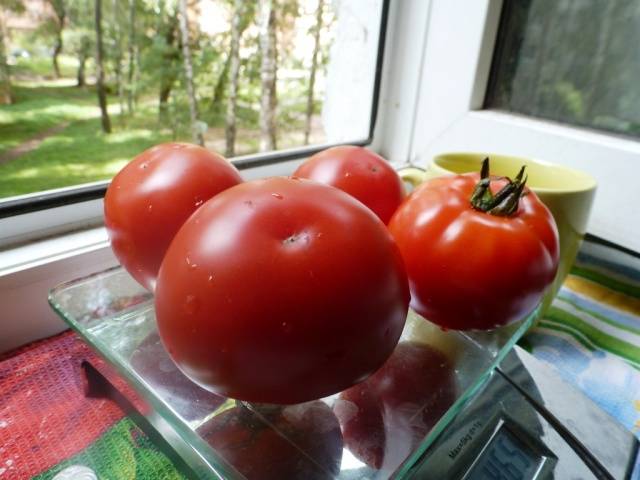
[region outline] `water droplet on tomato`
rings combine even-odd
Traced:
[[[211,273],[208,277],[207,281],[210,283],[213,283],[214,277]]]
[[[277,193],[272,193],[271,195],[275,198],[281,200],[284,198],[281,194]]]
[[[183,309],[186,314],[189,315],[195,314],[199,309],[200,307],[200,302],[196,296],[191,294],[187,296],[183,305]]]
[[[197,207],[201,206],[204,202],[204,200],[196,197],[194,206]]]
[[[286,322],[282,322],[282,328],[285,333],[290,333],[292,330],[292,325]]]
[[[349,172],[347,172],[343,175],[346,177],[350,177],[351,175],[351,173]]]
[[[190,269],[194,269],[197,268],[198,265],[192,261],[189,257],[188,255],[185,259],[186,263]]]
[[[147,209],[149,213],[151,213],[153,209],[153,205],[148,205]]]

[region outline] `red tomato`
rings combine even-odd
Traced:
[[[238,171],[222,157],[196,145],[172,143],[158,145],[145,151],[136,157],[115,176],[106,192],[104,205],[105,223],[113,251],[120,262],[131,275],[148,290],[153,291],[158,271],[163,257],[172,239],[185,220],[203,203],[218,193],[242,181]]]
[[[249,480],[277,480],[292,479],[309,480],[332,479],[339,474],[343,443],[339,422],[331,410],[324,402],[317,401],[283,408],[276,408],[273,412],[256,414],[244,406],[237,406],[214,417],[198,429],[198,433],[216,450],[219,455]]]
[[[334,410],[341,423],[345,444],[355,457],[374,468],[390,472],[395,471],[398,467],[424,438],[456,399],[456,378],[452,364],[445,354],[430,346],[414,342],[401,342],[384,366],[365,381],[341,393],[334,406]]]
[[[477,173],[436,178],[426,182],[413,192],[398,210],[388,225],[402,253],[408,273],[411,290],[411,305],[414,310],[429,320],[445,328],[458,329],[490,329],[512,323],[533,311],[555,276],[558,264],[558,234],[552,215],[533,192],[525,188],[520,176],[513,182],[493,177],[489,180],[487,167],[486,176],[477,189],[480,178]],[[506,203],[495,193],[507,186],[501,195],[509,193]],[[475,191],[477,207],[472,206],[470,199]],[[502,205],[491,213],[482,210],[496,207],[497,202]],[[500,211],[507,203],[513,212]]]
[[[367,149],[356,146],[339,146],[327,149],[314,155],[297,168],[294,175],[302,178],[306,178],[334,186],[348,193],[366,205],[386,224],[402,201],[405,195],[404,184],[394,169],[382,157]]]
[[[332,394],[361,381],[382,365],[395,347],[405,322],[409,299],[408,284],[400,255],[387,229],[369,209],[340,190],[306,180],[285,178],[273,178],[240,184],[218,195],[201,207],[181,228],[168,250],[159,273],[155,302],[159,331],[169,353],[188,377],[212,391],[225,396],[256,402],[285,404],[302,402]]]

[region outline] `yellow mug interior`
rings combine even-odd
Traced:
[[[474,153],[459,153],[449,153],[436,156],[430,166],[437,174],[479,172],[482,161],[487,156],[490,160],[490,170],[492,175],[515,177],[522,165],[526,165],[527,185],[537,193],[552,193],[556,191],[565,193],[591,190],[595,188],[596,182],[591,176],[583,172],[566,167],[541,161],[496,154]]]

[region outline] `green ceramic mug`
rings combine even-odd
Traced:
[[[462,152],[438,154],[425,170],[414,167],[402,168],[399,172],[403,180],[415,186],[430,178],[450,174],[457,174],[471,172],[479,172],[482,160],[486,157],[490,157],[490,169],[492,175],[515,177],[522,165],[527,165],[527,184],[550,210],[554,217],[558,228],[560,244],[560,261],[557,276],[543,300],[542,313],[546,310],[556,295],[573,264],[585,233],[596,189],[596,182],[591,176],[583,172],[543,161],[491,153]]]

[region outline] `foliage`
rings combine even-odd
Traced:
[[[43,140],[39,147],[7,163],[0,162],[0,197],[110,177],[123,162],[153,143],[174,138],[190,141],[188,105],[176,0],[102,0],[102,19],[103,67],[110,114],[115,131],[110,136],[99,133],[99,111],[96,98],[96,43],[94,2],[85,0],[45,0],[46,7],[39,14],[42,22],[31,32],[11,32],[11,48],[26,50],[29,56],[15,58],[10,66],[15,102],[12,106],[0,106],[0,155],[36,136],[42,136],[55,126],[67,126],[62,131]],[[234,13],[234,0],[212,0],[215,10],[204,15],[201,11],[207,2],[188,0],[189,44],[192,54],[193,74],[200,120],[209,126],[205,139],[209,148],[224,151],[224,132],[229,70],[230,27]],[[306,53],[295,46],[306,35],[312,35],[316,0],[276,0],[277,79],[277,105],[274,109],[277,125],[278,146],[285,148],[302,144],[309,82],[308,73],[311,52]],[[257,2],[248,2],[240,17],[240,64],[235,121],[237,126],[236,154],[244,154],[258,151],[260,103],[262,93]],[[319,76],[324,75],[329,48],[332,13],[329,5],[325,17],[319,56]],[[0,7],[16,11],[31,6],[21,0],[0,0]],[[315,112],[321,111],[324,83],[319,81],[314,96]],[[52,57],[58,45],[63,47],[56,59],[62,78],[56,80]],[[124,108],[129,91],[134,96],[130,108]],[[314,136],[321,139],[324,132],[318,131]],[[213,29],[206,19],[215,19]]]

